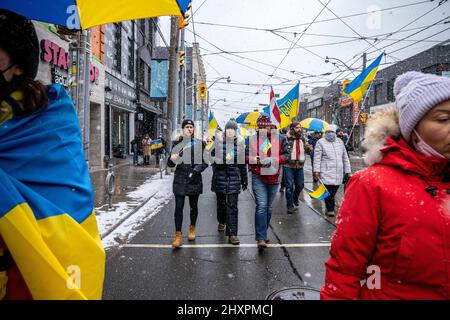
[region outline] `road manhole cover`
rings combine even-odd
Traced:
[[[287,288],[275,291],[268,296],[266,300],[320,300],[320,291],[316,289],[308,287],[290,287],[292,288]]]

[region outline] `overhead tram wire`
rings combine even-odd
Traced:
[[[412,44],[410,44],[399,49],[397,49],[391,52],[392,53],[393,53],[403,50],[416,44],[422,41],[418,41]],[[444,32],[450,30],[450,27],[447,28],[426,38],[427,39],[431,38]]]
[[[200,10],[200,9],[208,0],[204,0],[200,6],[195,10],[196,11],[191,14],[194,15]],[[191,9],[192,7],[192,2],[191,4]]]
[[[450,19],[447,17],[445,17],[434,24],[426,28],[416,32],[406,37],[405,39],[409,38],[430,28],[441,23],[442,22],[446,20],[450,21]],[[382,50],[386,48],[390,47],[400,42],[401,41],[397,41],[393,43],[392,43],[381,48],[380,49]],[[423,39],[419,40],[414,40],[415,43],[420,42],[425,40]],[[374,53],[374,51],[373,51],[371,52],[367,53],[370,54]],[[427,39],[429,38],[424,38]]]
[[[420,16],[394,32],[387,34],[387,36],[383,39],[376,41],[379,44],[386,40],[392,36],[400,32],[413,23],[424,17],[426,15],[437,9],[440,6],[438,5]],[[351,67],[360,60],[360,55],[367,51],[371,46],[372,45],[370,45],[355,55],[350,59],[344,62],[347,64],[351,61],[354,60],[352,64],[348,65]],[[337,77],[333,79],[333,81],[337,81],[335,80],[340,77],[340,75],[337,76]],[[342,74],[343,74],[347,71],[343,71]],[[423,27],[425,28],[429,27],[427,26],[428,27]]]
[[[335,16],[345,25],[356,34],[360,37],[364,37],[361,34],[352,27],[345,21],[340,17],[332,10],[328,7],[328,4],[326,5],[323,4],[321,0],[317,0],[320,4],[324,6],[327,10]],[[378,51],[382,52],[373,44],[366,39],[364,41],[366,42]],[[392,57],[398,60],[399,60],[398,58]]]
[[[423,14],[416,18],[412,21],[407,24],[396,31],[391,34],[393,35],[388,35],[383,39],[379,40],[382,41],[383,41],[395,34],[399,32],[410,25],[419,20],[423,17],[427,15],[432,12],[438,8],[448,0],[445,0],[445,1],[439,4]],[[439,21],[442,21],[448,18],[448,17],[446,18]],[[391,46],[395,44],[395,43],[388,45]],[[427,28],[423,30],[419,32],[421,32],[427,29],[429,28]],[[416,32],[415,34],[417,34]]]
[[[325,9],[329,4],[332,1],[330,0],[329,0],[326,6],[319,11],[319,12],[314,19],[305,29],[300,35],[296,42],[288,49],[285,55],[281,61],[275,69],[271,74],[271,75],[275,75],[276,71],[280,68],[281,65],[285,60],[291,51],[293,47],[297,46],[298,43],[301,39],[303,35],[309,28],[318,18]],[[266,84],[271,77],[269,76],[270,77],[266,79],[265,84]],[[271,33],[275,34],[277,33],[273,32]],[[307,51],[309,50],[307,49],[306,49]]]
[[[220,24],[208,22],[197,22],[197,24],[209,25],[214,26],[234,28],[250,30],[270,32],[275,31],[282,33],[300,33],[298,32],[284,32],[280,30],[293,28],[311,24],[311,22],[307,22],[300,24],[288,26],[281,27],[273,29],[263,28],[244,26],[231,25],[225,24]],[[365,15],[391,10],[395,10],[396,9],[409,7],[426,3],[430,3],[430,0],[421,1],[409,4],[392,7],[382,9],[378,10],[374,10],[369,12],[365,12],[347,15],[340,18],[347,18]],[[315,24],[332,21],[339,20],[338,18],[330,18],[328,19],[318,20],[314,21],[314,25]]]
[[[245,67],[249,69],[264,75],[267,76],[268,76],[268,74],[262,71],[247,65],[239,62],[230,58],[223,56],[218,56],[224,59],[228,60]],[[217,48],[215,49],[222,50],[204,38],[199,35],[198,36],[198,37],[204,40],[213,46]],[[288,80],[291,81],[291,79],[289,79],[282,77],[278,77],[284,80]],[[202,48],[202,50],[209,51],[211,51],[205,48]],[[191,30],[187,29],[189,32],[193,32]]]
[[[416,18],[399,29],[391,33],[387,34],[384,38],[377,41],[378,43],[379,44],[384,41],[385,41],[389,38],[405,29],[407,27],[414,23],[435,10],[440,6],[438,5],[437,5],[423,14]],[[363,53],[367,51],[371,46],[369,46],[359,53],[352,58],[345,62],[348,63],[356,57],[359,59],[359,56]],[[355,62],[356,64],[356,61],[351,65],[349,66],[352,66]],[[444,0],[446,1],[448,0]]]

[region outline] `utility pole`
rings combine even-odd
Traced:
[[[194,84],[193,89],[194,101],[192,121],[193,120],[195,124],[195,122],[197,119],[197,89],[198,91],[197,84],[197,75],[198,74],[194,73]]]
[[[178,52],[178,17],[172,15],[171,20],[170,45],[169,58],[169,72],[168,79],[169,83],[168,92],[168,97],[167,101],[168,105],[169,139],[170,141],[170,136],[176,128],[177,123],[178,101],[178,64],[177,60]]]
[[[186,91],[185,87],[186,85],[185,81],[186,69],[184,65],[180,65],[180,69],[179,76],[180,80],[179,85],[179,96],[178,121],[180,125],[182,120],[182,119],[184,111],[186,98]],[[186,52],[185,39],[185,28],[181,28],[181,35],[180,52]]]
[[[76,83],[76,89],[75,93],[76,97],[75,102],[77,106],[82,137],[83,150],[84,152],[86,162],[89,162],[89,156],[90,108],[90,83],[89,79],[90,73],[90,30],[86,30],[79,33],[77,41],[76,48],[72,48],[77,52],[72,56],[76,56],[77,62],[76,75],[75,79]]]
[[[361,120],[362,119],[357,119],[360,125],[359,126],[359,150],[361,153],[361,144],[364,138],[364,125]],[[363,70],[367,69],[366,68],[367,62],[367,54],[368,53],[364,52],[362,57],[363,59]],[[365,108],[364,103],[365,103],[365,99],[361,102],[362,104],[359,109],[361,109],[360,110],[359,114],[363,113]],[[370,86],[369,88],[366,90],[370,90]]]

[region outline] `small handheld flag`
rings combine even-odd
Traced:
[[[153,150],[158,149],[163,147],[162,140],[160,139],[155,139],[157,140],[153,140],[151,144],[151,150]]]
[[[260,152],[266,154],[268,154],[269,151],[272,146],[272,145],[269,140],[267,137],[263,144],[261,144],[260,148]]]
[[[226,160],[230,161],[231,160],[234,158],[235,152],[234,154],[234,149],[231,150],[231,151],[226,154]]]
[[[311,198],[318,200],[322,200],[326,198],[330,195],[328,191],[324,185],[322,183],[316,190],[310,193],[307,194],[309,194]]]

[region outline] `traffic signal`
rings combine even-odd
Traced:
[[[198,95],[201,100],[205,100],[206,98],[207,93],[207,89],[206,84],[201,83],[200,85],[199,83],[198,90]]]
[[[185,51],[180,51],[179,54],[179,70],[181,71],[184,67],[184,61],[185,55]]]

